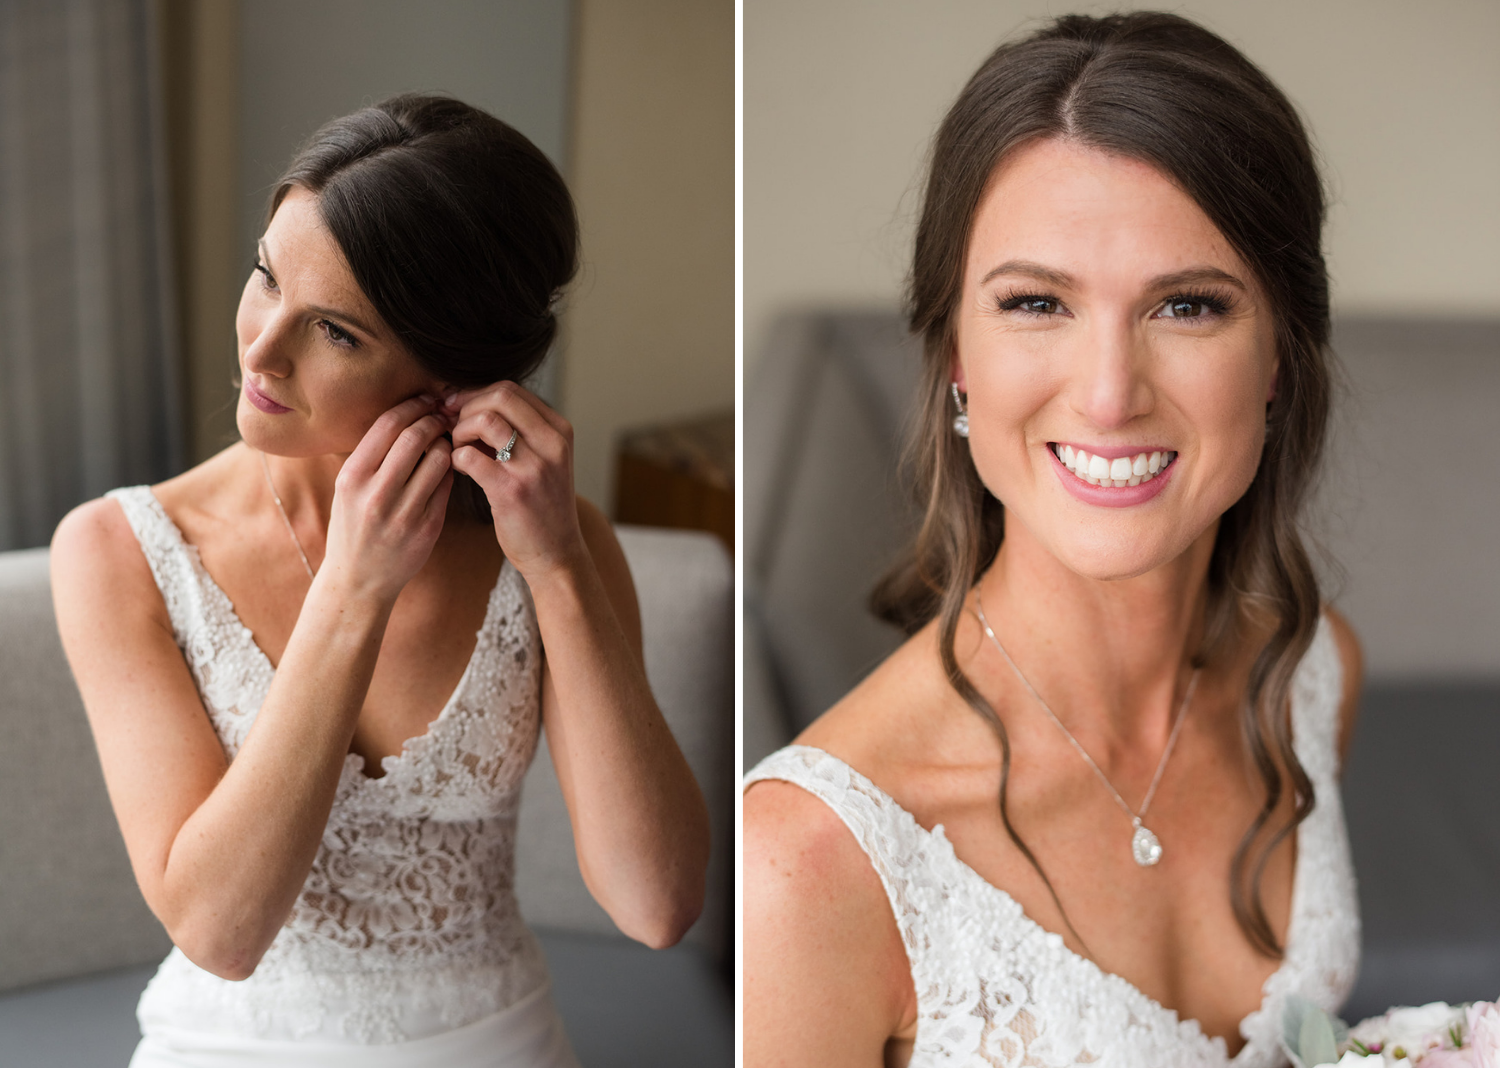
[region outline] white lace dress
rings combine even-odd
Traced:
[[[538,944],[521,918],[513,887],[514,844],[521,785],[537,743],[541,661],[539,633],[525,582],[507,561],[493,589],[473,656],[451,697],[426,732],[383,760],[383,778],[367,777],[359,754],[347,755],[317,856],[289,918],[249,979],[229,982],[198,967],[174,947],[148,985],[137,1008],[143,1036],[131,1068],[237,1065],[486,1068],[560,1068],[576,1065],[550,997],[546,966]],[[113,491],[141,545],[169,612],[174,634],[227,756],[233,760],[249,731],[275,674],[272,666],[148,486]]]
[[[1316,808],[1298,828],[1293,900],[1284,961],[1264,984],[1262,1005],[1239,1024],[1246,1044],[1232,1060],[1222,1038],[1206,1036],[1195,1020],[1183,1020],[1121,977],[1105,972],[1028,917],[1015,900],[958,859],[940,824],[929,831],[869,780],[821,749],[791,746],[767,757],[746,778],[746,784],[768,779],[793,782],[828,804],[848,826],[882,880],[910,961],[918,1003],[918,1020],[911,1066],[1041,1066],[1047,1068],[1088,1064],[1103,1068],[1171,1068],[1197,1066],[1273,1068],[1287,1063],[1278,1043],[1284,998],[1295,992],[1331,1011],[1339,1008],[1352,987],[1358,966],[1359,922],[1354,876],[1338,785],[1337,741],[1342,668],[1335,643],[1325,619],[1296,673],[1292,702],[1294,747],[1316,789]]]

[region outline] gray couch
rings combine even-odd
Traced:
[[[138,1038],[134,1002],[171,943],[139,895],[108,800],[85,716],[57,637],[47,576],[47,549],[0,554],[0,1068],[124,1068]],[[522,908],[547,950],[558,1005],[584,1068],[635,1065],[727,1065],[733,1062],[730,967],[733,743],[732,568],[722,546],[708,535],[623,527],[619,534],[634,576],[641,606],[648,674],[656,696],[710,803],[714,840],[708,901],[703,915],[679,946],[657,953],[622,938],[584,887],[573,853],[571,830],[548,755],[539,751],[525,785],[518,840],[517,881]]]
[[[1364,640],[1369,670],[1360,723],[1342,783],[1364,919],[1364,967],[1345,1013],[1354,1020],[1396,1004],[1500,997],[1500,623],[1500,567],[1495,566],[1500,497],[1478,487],[1467,464],[1433,463],[1427,453],[1439,441],[1444,456],[1487,455],[1500,402],[1500,322],[1350,320],[1339,323],[1334,336],[1343,376],[1328,469],[1311,519],[1313,539],[1325,549],[1325,582]],[[917,519],[896,478],[900,440],[916,385],[919,351],[893,310],[812,312],[783,318],[746,389],[746,440],[771,444],[745,454],[744,762],[747,768],[806,726],[901,642],[900,633],[874,619],[864,606],[874,580],[904,542]]]

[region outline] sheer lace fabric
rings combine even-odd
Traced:
[[[1296,673],[1292,702],[1294,746],[1316,789],[1316,809],[1298,828],[1292,911],[1284,961],[1264,984],[1262,1005],[1239,1024],[1246,1044],[1231,1061],[1223,1038],[1206,1036],[1195,1020],[1183,1020],[1119,976],[1105,972],[1026,916],[1017,902],[958,859],[940,824],[928,831],[871,781],[823,750],[793,745],[766,758],[746,778],[746,785],[769,778],[794,783],[828,804],[848,826],[882,880],[910,961],[918,1003],[918,1022],[911,1068],[935,1066],[1067,1066],[1088,1064],[1121,1068],[1234,1065],[1238,1068],[1273,1068],[1287,1063],[1278,1044],[1282,1005],[1295,992],[1332,1011],[1338,1008],[1351,990],[1358,965],[1359,921],[1353,869],[1338,787],[1337,738],[1342,665],[1326,619]]]
[[[265,1039],[307,1039],[378,1045],[413,1040],[460,1028],[515,1004],[547,983],[545,962],[518,909],[513,880],[515,831],[522,779],[537,747],[541,656],[536,620],[523,579],[507,561],[493,589],[473,656],[452,696],[426,732],[383,760],[384,777],[369,778],[358,754],[347,755],[320,847],[291,915],[251,977],[239,983],[220,979],[173,950],[145,990],[138,1010],[144,1028],[160,1026]],[[147,486],[113,491],[137,536],[167,606],[174,633],[226,754],[232,760],[245,740],[275,674],[267,658]]]

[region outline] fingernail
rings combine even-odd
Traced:
[[[451,407],[455,405],[459,393],[455,391],[446,395],[443,399],[443,404],[446,406]]]

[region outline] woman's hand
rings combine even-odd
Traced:
[[[580,527],[573,485],[573,431],[571,425],[528,390],[513,382],[505,381],[483,389],[454,394],[446,400],[444,410],[458,415],[452,432],[454,469],[476,480],[488,498],[499,544],[514,566],[529,580],[558,568],[575,567],[589,558]],[[516,434],[509,461],[497,459]]]
[[[345,462],[336,480],[324,562],[318,573],[392,601],[428,559],[440,533],[453,480],[450,444],[442,436],[454,423],[434,397],[420,396],[400,403],[380,416]]]

